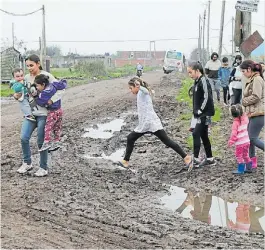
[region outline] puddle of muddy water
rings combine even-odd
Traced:
[[[178,213],[185,218],[197,220],[213,225],[230,228],[231,229],[237,230],[243,233],[255,232],[264,234],[265,226],[265,221],[264,208],[231,201],[226,201],[218,197],[207,194],[191,192],[176,186],[171,186],[169,190],[170,194],[162,197],[161,201],[164,207]]]
[[[102,159],[109,160],[115,162],[117,162],[122,159],[123,154],[124,155],[125,150],[126,149],[123,148],[119,149],[113,153],[108,156],[104,154],[103,152],[101,156],[93,156],[85,155],[83,156],[87,159]]]
[[[107,139],[111,138],[116,131],[120,131],[122,126],[125,125],[124,119],[116,119],[107,123],[99,124],[96,125],[96,127],[95,129],[92,125],[90,128],[85,129],[85,131],[87,131],[83,136],[83,137],[88,138],[87,137],[95,139]]]

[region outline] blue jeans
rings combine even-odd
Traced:
[[[44,134],[45,134],[44,130],[46,122],[46,116],[36,116],[36,122],[30,121],[26,119],[25,118],[22,125],[21,134],[21,141],[23,156],[23,161],[28,164],[31,164],[32,160],[31,159],[31,152],[29,142],[30,139],[32,134],[36,127],[37,127],[37,142],[39,150],[42,146],[44,141]],[[44,151],[40,151],[40,167],[46,170],[47,170],[48,150]]]
[[[30,106],[29,103],[29,99],[25,96],[23,100],[24,101],[19,101],[20,108],[24,115],[25,116],[27,116],[32,115],[32,111]]]
[[[257,117],[253,117],[249,118],[248,133],[249,133],[250,143],[249,155],[251,158],[255,156],[255,147],[257,147],[262,150],[264,151],[264,141],[263,141],[258,138],[261,131],[264,126],[264,116],[255,116]]]

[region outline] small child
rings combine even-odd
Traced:
[[[16,93],[16,98],[19,102],[20,108],[23,113],[25,118],[31,121],[36,121],[35,117],[32,114],[32,110],[29,101],[29,97],[28,90],[24,81],[24,73],[22,69],[18,68],[17,68],[12,71],[12,74],[14,78],[14,79],[10,84],[11,89]]]
[[[252,172],[252,162],[249,156],[249,152],[250,142],[248,132],[247,130],[248,126],[249,120],[247,116],[243,111],[242,105],[240,104],[235,104],[237,105],[232,105],[230,110],[231,114],[234,118],[231,135],[228,144],[228,146],[232,146],[234,143],[236,147],[235,153],[236,159],[237,157],[238,169],[235,171],[233,171],[233,174],[244,174],[244,172]]]
[[[230,99],[229,90],[229,80],[231,72],[230,66],[229,68],[228,65],[228,58],[226,57],[225,56],[222,60],[222,67],[219,69],[218,74],[218,78],[219,78],[221,82],[221,86],[223,89],[224,106],[227,106]]]
[[[65,80],[61,80],[57,82],[49,83],[49,77],[45,75],[41,74],[35,77],[35,84],[38,91],[39,92],[38,97],[36,100],[38,105],[42,106],[47,107],[48,113],[45,128],[45,133],[44,142],[42,146],[38,151],[43,151],[53,147],[53,150],[60,148],[60,138],[62,127],[62,115],[63,113],[61,107],[61,99],[53,103],[50,99],[55,94],[57,90],[62,90],[66,88],[67,84]],[[52,133],[54,133],[54,141],[52,138]],[[53,140],[54,142],[52,145]]]

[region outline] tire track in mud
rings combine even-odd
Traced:
[[[183,218],[177,214],[162,208],[159,199],[169,189],[163,184],[180,184],[184,187],[190,186],[199,189],[209,188],[209,192],[214,189],[211,178],[217,176],[222,183],[228,174],[220,175],[214,169],[208,173],[202,173],[202,177],[195,173],[188,177],[186,173],[177,173],[182,166],[182,161],[171,149],[167,148],[153,137],[144,137],[137,141],[132,157],[132,166],[139,171],[135,174],[131,172],[113,168],[113,162],[100,159],[92,159],[88,160],[80,157],[86,153],[99,155],[103,152],[108,155],[126,144],[126,136],[136,126],[137,120],[136,115],[130,115],[125,118],[126,125],[122,127],[121,132],[115,132],[112,138],[104,140],[81,138],[85,128],[92,124],[101,123],[108,117],[115,119],[120,117],[122,113],[131,112],[135,103],[131,97],[121,95],[118,99],[110,100],[86,109],[83,105],[79,106],[67,118],[65,122],[63,150],[54,156],[52,172],[47,178],[39,179],[29,176],[18,176],[15,172],[17,167],[16,160],[10,153],[3,159],[7,162],[2,170],[3,192],[4,196],[13,198],[2,203],[2,231],[5,235],[2,239],[2,247],[9,248],[18,246],[23,247],[60,248],[167,248],[201,248],[223,246],[246,249],[257,248],[263,248],[263,236],[258,234],[245,235],[237,232],[215,226],[209,226],[201,222]],[[162,87],[156,82],[155,109],[164,122],[165,128],[169,135],[184,145],[188,133],[181,131],[174,119],[183,108],[182,104],[177,104],[174,99],[176,92],[176,84],[165,82]],[[231,190],[227,183],[214,192],[218,193],[223,187],[225,196],[228,189],[235,193],[240,182],[236,180]],[[29,225],[26,232],[16,227],[20,225]],[[10,231],[16,232],[12,235],[8,235]],[[209,183],[204,183],[207,176]],[[29,236],[33,229],[33,237]],[[18,214],[25,218],[19,218]],[[261,193],[258,197],[263,197]],[[6,225],[10,225],[7,230]]]

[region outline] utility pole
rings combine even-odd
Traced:
[[[204,10],[203,25],[203,33],[202,31],[203,35],[202,34],[203,38],[203,44],[202,48],[203,46],[202,53],[202,61],[204,65],[205,63],[205,27],[206,13],[206,9]]]
[[[207,57],[208,55],[207,61],[208,59],[210,54],[209,45],[210,31],[210,10],[211,6],[209,5],[211,5],[211,1],[208,1],[208,20],[207,35]]]
[[[219,42],[219,48],[218,53],[220,58],[221,58],[222,50],[222,46],[223,34],[224,22],[225,6],[225,0],[223,0],[222,3],[222,7],[221,18],[220,27]]]
[[[242,41],[241,43],[247,39],[251,34],[251,12],[242,12],[242,34],[243,36]],[[251,53],[250,53],[246,55],[245,54],[245,59],[250,59],[250,57]]]
[[[15,40],[14,31],[14,23],[12,23],[12,44],[14,49],[15,44]]]
[[[40,57],[40,61],[43,66],[43,45],[41,37],[39,37],[39,43]]]
[[[201,61],[201,15],[199,15],[199,31],[198,46],[198,61],[202,62]]]
[[[42,40],[43,54],[43,58],[42,65],[44,70],[46,70],[46,37],[45,22],[45,7],[43,4],[42,9],[43,22],[42,33]]]
[[[232,19],[232,57],[234,55],[235,51],[235,50],[234,43],[235,45],[234,40],[234,24],[235,20],[233,16]]]

